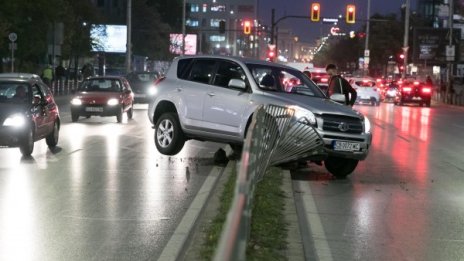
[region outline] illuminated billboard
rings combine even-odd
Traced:
[[[97,52],[120,53],[126,53],[127,33],[127,25],[91,25],[90,35],[92,40],[92,51]]]
[[[171,53],[181,55],[182,53],[182,41],[183,35],[181,34],[170,34],[170,45],[169,49]],[[188,55],[195,55],[197,52],[197,35],[195,34],[187,34],[185,38],[185,54]]]

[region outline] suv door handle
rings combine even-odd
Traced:
[[[215,93],[211,92],[212,93],[208,93],[208,94],[210,97],[214,97],[215,95]]]
[[[182,91],[182,88],[177,88],[177,91],[180,92]]]

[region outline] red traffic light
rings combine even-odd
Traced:
[[[355,23],[355,15],[356,9],[355,5],[350,5],[352,4],[348,5],[347,4],[346,13],[346,23],[353,24]]]
[[[251,34],[251,30],[252,24],[251,26],[251,21],[247,20],[243,22],[243,33],[247,35]]]
[[[320,19],[320,4],[318,3],[312,3],[311,8],[311,13],[310,15],[311,21],[316,22],[318,22]]]

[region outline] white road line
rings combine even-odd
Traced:
[[[319,260],[332,261],[333,259],[329,244],[315,203],[309,184],[307,182],[299,181],[297,190],[303,192],[300,195],[302,199],[302,205],[304,209],[305,217],[310,230],[311,235],[310,236],[314,242],[314,247],[317,256]]]
[[[214,167],[204,182],[202,186],[191,204],[168,242],[164,248],[158,260],[166,261],[169,260],[177,260],[187,240],[190,235],[190,232],[194,226],[202,210],[205,203],[208,199],[223,169],[219,167]]]

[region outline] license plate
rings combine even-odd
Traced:
[[[334,140],[333,145],[334,150],[339,151],[360,151],[360,143],[349,142],[341,141],[335,141]]]
[[[87,107],[86,106],[85,111],[90,112],[103,112],[103,108],[101,107]]]
[[[134,97],[137,98],[145,98],[148,96],[145,94],[136,94],[138,93],[134,94]]]

